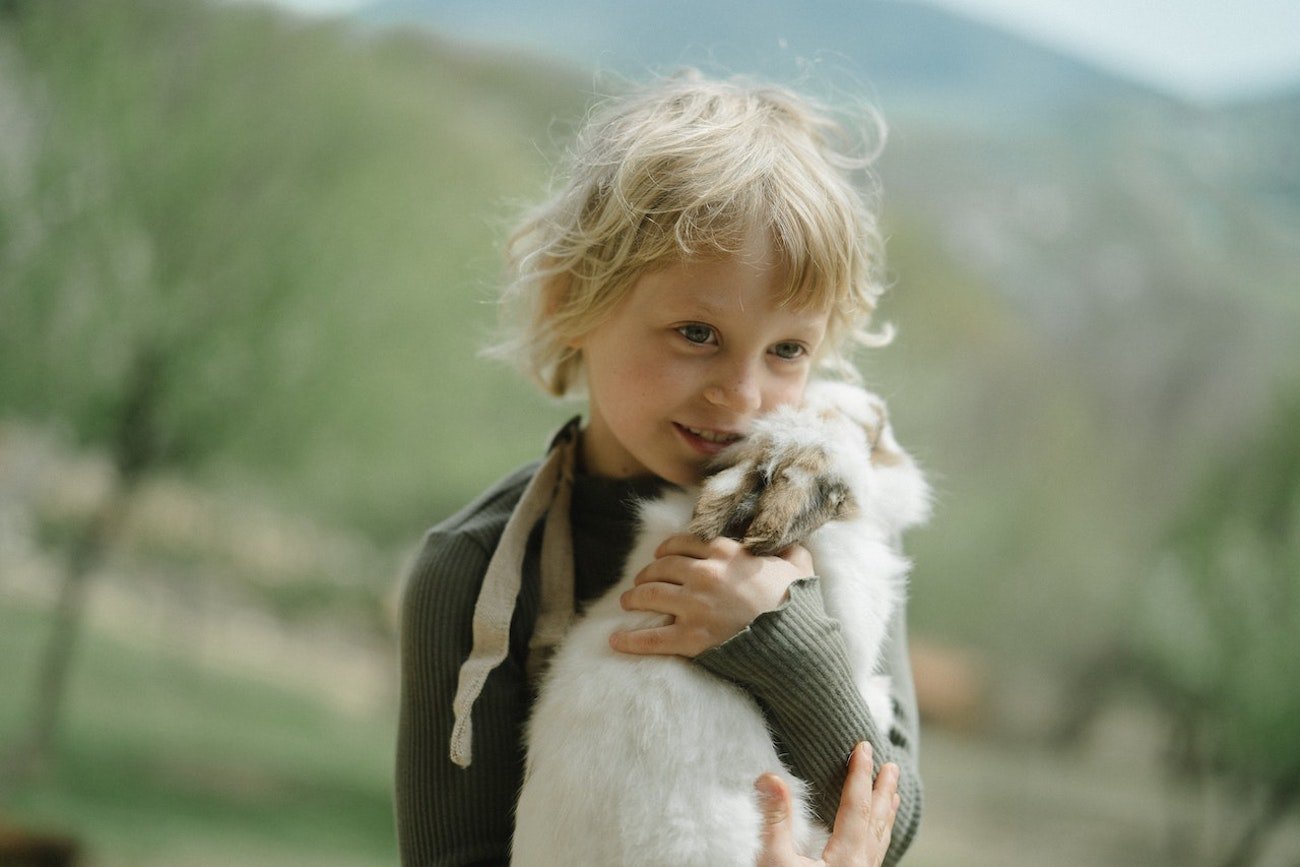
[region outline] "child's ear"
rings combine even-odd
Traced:
[[[571,281],[570,275],[562,274],[553,275],[544,283],[541,290],[542,298],[542,316],[547,319],[557,314],[566,299]]]
[[[559,313],[567,300],[571,285],[571,276],[567,274],[557,274],[550,278],[542,287],[542,294],[541,317],[543,321],[550,321]],[[575,337],[566,341],[566,347],[575,350],[581,349],[581,337]]]

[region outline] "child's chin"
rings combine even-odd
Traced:
[[[687,487],[698,486],[703,480],[707,474],[707,467],[703,464],[697,467],[681,467],[665,468],[665,471],[655,473],[664,481],[679,487]]]
[[[689,487],[702,485],[704,481],[709,475],[707,465],[699,468],[685,477],[680,481],[675,483],[682,487]]]

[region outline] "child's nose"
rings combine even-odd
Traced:
[[[712,404],[723,407],[737,414],[749,414],[757,412],[762,407],[762,393],[759,379],[755,372],[747,365],[727,369],[712,383],[705,388],[704,397]]]

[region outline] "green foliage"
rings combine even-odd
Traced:
[[[552,116],[576,113],[577,88],[553,72],[516,77],[510,67],[404,36],[365,38],[336,24],[307,24],[258,7],[216,7],[196,0],[81,2],[27,5],[5,29],[5,100],[13,117],[1,145],[11,166],[0,201],[0,254],[7,276],[0,294],[0,407],[11,413],[59,422],[84,442],[115,449],[135,392],[147,392],[146,434],[153,461],[212,476],[252,475],[290,499],[409,539],[417,523],[445,512],[534,449],[561,414],[528,397],[527,386],[474,360],[495,317],[489,303],[498,236],[488,216],[501,209],[499,197],[537,189]],[[447,443],[474,443],[476,450],[447,461]]]
[[[3,297],[6,362],[26,376],[6,379],[5,403],[32,414],[58,417],[90,443],[113,437],[131,410],[133,382],[147,381],[158,461],[192,463],[224,438],[248,381],[269,367],[266,356],[276,350],[277,324],[296,286],[290,275],[305,254],[288,201],[274,195],[277,183],[296,187],[329,174],[331,154],[319,139],[293,137],[292,124],[255,115],[267,103],[248,99],[256,75],[232,80],[221,74],[222,29],[205,27],[192,4],[129,4],[81,3],[33,6],[17,26],[16,43],[34,73],[23,78],[23,98],[32,121],[27,144],[32,182],[5,216],[35,237],[7,251],[10,277]],[[149,50],[160,31],[184,26],[191,33],[172,53]],[[240,254],[261,244],[276,255]],[[242,130],[237,139],[221,131]]]
[[[1148,584],[1140,617],[1139,647],[1156,686],[1174,699],[1165,703],[1166,711],[1204,746],[1209,770],[1260,791],[1278,812],[1300,803],[1300,740],[1296,736],[1300,707],[1294,667],[1300,658],[1300,440],[1294,434],[1300,422],[1300,401],[1292,395],[1278,404],[1276,415],[1261,436],[1244,439],[1233,452],[1224,455],[1171,534],[1167,559]]]
[[[1130,538],[1135,505],[1115,493],[1127,466],[1116,448],[1106,449],[1106,425],[1094,387],[1036,330],[1029,317],[968,268],[935,246],[923,223],[895,212],[890,249],[891,267],[899,273],[898,283],[885,298],[880,317],[899,326],[899,335],[890,347],[863,355],[861,366],[868,381],[891,401],[891,413],[899,435],[925,466],[937,493],[932,523],[908,536],[907,548],[916,565],[909,590],[909,613],[925,631],[993,651],[1010,659],[1023,658],[1027,646],[1061,664],[1110,639],[1112,613],[1128,591],[1130,576],[1124,562],[1142,555],[1141,540]]]
[[[295,19],[258,6],[180,0],[26,3],[0,24],[0,106],[6,120],[0,138],[0,411],[67,425],[81,440],[105,448],[140,371],[156,371],[156,447],[202,485],[269,492],[284,505],[358,528],[383,544],[408,545],[430,521],[449,514],[517,463],[535,457],[548,431],[578,409],[549,404],[518,377],[478,358],[494,319],[494,282],[508,203],[535,199],[552,155],[583,111],[589,82],[533,61],[465,51],[432,38]],[[1242,283],[1232,309],[1290,286],[1252,286],[1266,255],[1227,256],[1186,225],[1166,238],[1166,210],[1190,216],[1179,155],[1143,125],[957,136],[904,119],[884,161],[891,268],[900,277],[882,312],[901,328],[895,346],[861,356],[868,382],[888,396],[901,437],[922,459],[940,491],[935,521],[908,541],[916,561],[912,608],[919,628],[1023,657],[1025,646],[1068,658],[1107,639],[1169,508],[1183,496],[1187,473],[1252,416],[1250,384],[1294,336],[1294,318],[1270,307],[1268,341],[1197,297]],[[942,241],[949,220],[1014,244],[1033,267],[1005,286],[965,249]],[[1130,262],[1158,289],[1113,295],[1105,261]],[[1067,232],[1038,231],[1037,195]],[[289,594],[276,604],[295,611],[315,606],[310,594]],[[1249,231],[1223,215],[1231,243]]]
[[[220,551],[161,538],[127,551],[129,569],[160,565],[182,596],[209,581],[290,621],[341,610],[373,621],[395,551],[539,448],[548,430],[577,409],[552,406],[514,375],[476,357],[491,329],[501,227],[516,201],[531,201],[589,94],[583,78],[530,61],[466,51],[433,38],[296,19],[256,5],[177,0],[63,0],[0,4],[0,414],[53,423],[99,452],[111,450],[134,412],[147,418],[137,451],[156,465],[247,505],[268,496],[380,542],[364,556],[263,581],[233,553],[251,547],[242,526],[222,536]],[[1190,509],[1142,606],[1145,652],[1186,711],[1215,736],[1216,761],[1253,781],[1299,775],[1287,726],[1300,712],[1287,676],[1299,652],[1297,450],[1284,442],[1300,416],[1279,417],[1276,436],[1247,455],[1224,445],[1255,423],[1252,396],[1295,345],[1294,267],[1278,268],[1272,228],[1235,194],[1217,202],[1168,129],[1143,116],[1127,128],[1072,122],[954,136],[904,120],[884,162],[891,268],[900,278],[882,313],[901,327],[895,346],[861,356],[866,380],[889,398],[900,437],[922,460],[939,490],[935,521],[907,542],[916,563],[910,611],[918,629],[1048,667],[1111,640],[1168,513],[1208,454],[1225,465]],[[299,802],[320,813],[364,817],[338,833],[371,836],[385,810],[373,750],[321,729],[316,709],[246,685],[227,688],[190,669],[96,645],[73,705],[71,748],[55,784],[24,805],[27,816],[83,815],[108,840],[122,833],[111,795],[123,776],[139,784],[121,797],[170,817],[160,833],[186,838],[205,814],[243,828]],[[263,800],[233,801],[194,782],[196,752],[235,768]],[[941,238],[946,231],[1016,248],[1003,274]],[[19,661],[36,644],[34,626],[0,620],[0,658]],[[39,525],[46,547],[64,545],[77,528],[57,521]],[[318,818],[296,817],[287,836],[312,837]],[[3,695],[21,694],[15,665],[0,676]],[[294,729],[329,746],[328,757],[293,739]],[[351,777],[356,749],[369,756],[365,780]],[[1262,301],[1263,330],[1239,313]],[[0,702],[0,723],[17,720],[18,706]],[[322,800],[310,795],[322,765]]]

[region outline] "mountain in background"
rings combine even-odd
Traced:
[[[1300,166],[1292,145],[1300,133],[1300,91],[1223,107],[1193,106],[992,26],[922,2],[834,0],[804,5],[771,0],[623,4],[589,0],[537,4],[516,0],[488,4],[462,0],[378,0],[357,14],[371,26],[415,25],[517,54],[519,47],[634,80],[685,64],[762,75],[828,96],[866,94],[882,108],[892,132],[881,168],[885,183],[887,219],[925,223],[952,254],[980,273],[1052,333],[1091,346],[1097,322],[1134,320],[1130,308],[1180,298],[1178,305],[1215,304],[1226,295],[1247,294],[1270,309],[1264,318],[1294,321],[1300,254]]]
[[[647,70],[664,71],[689,64],[713,71],[741,71],[783,80],[802,78],[815,87],[825,78],[850,80],[854,89],[869,86],[887,113],[928,108],[951,118],[954,108],[969,122],[983,118],[995,123],[1009,115],[1050,114],[1104,105],[1118,96],[1156,95],[1140,86],[996,28],[923,3],[873,0],[827,0],[814,4],[793,4],[779,0],[719,0],[707,4],[686,0],[628,4],[591,0],[538,4],[520,0],[481,4],[468,0],[379,0],[357,13],[361,19],[375,25],[416,24],[479,42],[528,47],[535,52],[549,52],[585,66],[642,79]]]
[[[920,545],[943,595],[960,599],[966,584],[937,577],[969,573],[969,551],[993,552],[1004,564],[971,585],[1002,588],[1008,606],[1031,609],[1042,576],[1118,594],[1159,533],[1157,518],[1176,506],[1200,472],[1272,412],[1280,392],[1300,380],[1300,175],[1293,144],[1300,136],[1300,92],[1219,107],[1190,104],[990,26],[923,3],[833,0],[809,5],[772,0],[620,4],[582,0],[545,4],[456,0],[379,0],[359,14],[368,27],[415,25],[507,57],[529,54],[574,63],[585,94],[597,69],[597,91],[689,63],[715,73],[742,72],[787,82],[831,100],[865,94],[883,110],[890,131],[880,167],[893,287],[881,312],[901,327],[896,346],[863,362],[869,380],[886,390],[903,418],[919,419],[919,435],[902,432],[944,472],[944,542]],[[923,575],[917,583],[921,611],[935,603]]]
[[[377,0],[356,14],[372,26],[417,25],[460,39],[548,54],[588,68],[635,79],[690,64],[715,72],[740,71],[789,82],[833,99],[845,93],[872,97],[895,128],[930,140],[946,136],[989,144],[995,161],[999,149],[1018,160],[1022,142],[1034,151],[1041,142],[1067,139],[1083,161],[1101,140],[1120,133],[1135,147],[1159,146],[1161,161],[1186,163],[1184,172],[1212,186],[1224,186],[1255,200],[1284,225],[1283,236],[1300,227],[1300,170],[1292,145],[1300,128],[1300,82],[1292,92],[1216,108],[1194,106],[993,26],[926,3],[895,0],[830,0],[803,6],[776,0],[716,0],[707,4],[684,0],[629,4],[597,0],[571,0],[543,5],[516,0],[488,4],[462,0]]]
[[[493,318],[500,240],[518,207],[542,194],[544,171],[593,96],[592,74],[575,61],[465,41],[449,24],[418,29],[349,20],[310,21],[262,6],[193,0],[122,0],[118,3],[28,4],[0,25],[15,41],[0,91],[13,123],[0,124],[0,185],[0,257],[8,263],[0,317],[0,404],[19,416],[67,421],[60,408],[116,370],[121,332],[175,327],[139,296],[230,300],[249,287],[269,286],[279,317],[250,315],[244,329],[275,339],[264,360],[241,361],[248,333],[207,328],[204,305],[178,310],[238,363],[220,364],[193,340],[166,344],[194,364],[169,379],[194,432],[226,435],[199,472],[218,478],[229,468],[388,540],[409,538],[535,452],[573,407],[547,405],[516,377],[477,359]],[[865,377],[890,400],[900,434],[931,471],[941,493],[935,525],[918,535],[914,611],[925,628],[974,641],[1091,641],[1074,627],[1081,605],[1105,610],[1130,596],[1130,584],[1189,485],[1270,411],[1276,388],[1296,381],[1299,328],[1294,96],[1210,110],[1187,105],[937,10],[880,2],[778,28],[759,15],[788,13],[761,2],[705,25],[683,6],[665,6],[727,67],[803,76],[800,84],[870,81],[891,125],[880,169],[893,284],[881,314],[900,328],[894,347],[861,357]],[[495,26],[608,50],[605,70],[692,61],[639,6],[617,15],[491,6]],[[214,420],[212,390],[190,388],[195,371],[227,385],[227,408]],[[847,53],[806,73],[794,59],[821,44]],[[849,33],[897,34],[869,55]],[[446,3],[439,14],[480,15],[478,8]],[[811,30],[837,22],[840,42]],[[102,416],[93,393],[77,406]]]

